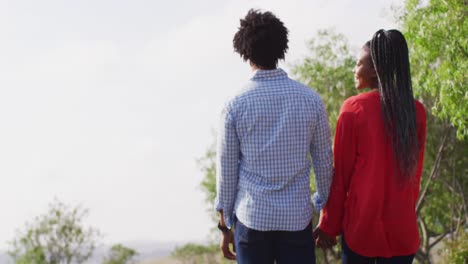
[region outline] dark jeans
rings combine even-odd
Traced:
[[[397,256],[389,258],[375,257],[368,257],[362,256],[352,251],[348,246],[345,241],[344,237],[343,235],[341,239],[342,249],[342,264],[412,264],[414,257],[414,255],[404,256]]]
[[[312,224],[302,231],[259,231],[248,228],[235,218],[234,226],[235,230],[234,232],[236,249],[237,262],[240,264],[272,264],[276,262],[278,264],[315,264],[315,245],[312,233]]]

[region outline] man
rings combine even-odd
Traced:
[[[220,221],[218,227],[222,232],[221,248],[225,257],[232,260],[237,259],[238,263],[270,264],[277,263],[315,263],[315,243],[312,233],[312,206],[310,190],[310,171],[312,162],[316,179],[317,192],[312,199],[317,211],[321,209],[327,201],[333,174],[330,132],[326,112],[319,96],[308,87],[290,79],[282,69],[277,68],[278,60],[283,59],[288,48],[288,30],[278,18],[270,12],[261,12],[257,10],[250,10],[244,19],[240,20],[240,27],[233,40],[234,48],[244,60],[249,62],[254,72],[253,76],[241,93],[228,102],[223,110],[218,140],[217,161],[217,187],[216,208],[220,213]],[[229,244],[233,244],[236,255],[229,249]]]

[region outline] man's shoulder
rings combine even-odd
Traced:
[[[250,97],[251,97],[253,86],[249,83],[247,83],[238,91],[234,94],[227,98],[224,103],[224,111],[231,112],[245,101]]]
[[[235,94],[227,100],[227,104],[231,108],[239,106],[244,104],[248,102],[253,102],[257,98],[268,96],[285,95],[298,96],[312,103],[322,102],[318,93],[312,88],[302,83],[292,79],[288,78],[282,79],[281,83],[277,82],[274,84],[262,83],[260,84],[257,82],[250,80]]]
[[[289,79],[292,85],[296,87],[298,91],[308,98],[315,99],[313,100],[320,99],[320,97],[318,93],[317,93],[315,89],[308,86],[298,81],[291,79]]]
[[[285,81],[285,93],[288,94],[298,96],[304,99],[309,102],[314,103],[321,102],[321,98],[317,91],[313,88],[306,85],[296,80],[292,79],[288,77]]]
[[[226,104],[232,106],[245,100],[252,96],[254,93],[253,88],[254,90],[254,86],[250,83],[247,83],[238,91],[234,94],[230,96],[226,102]]]

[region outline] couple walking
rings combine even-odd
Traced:
[[[254,72],[244,89],[226,104],[223,110],[217,148],[217,186],[216,209],[220,215],[218,227],[222,232],[221,247],[224,257],[242,264],[284,264],[315,263],[315,247],[326,248],[336,245],[336,236],[341,236],[342,263],[411,263],[420,243],[415,210],[419,189],[425,142],[425,110],[422,104],[413,98],[407,46],[404,36],[397,30],[379,30],[361,49],[354,71],[356,89],[370,88],[370,90],[344,100],[337,123],[333,152],[329,124],[324,106],[318,94],[308,87],[290,79],[285,72],[277,67],[278,60],[283,59],[288,48],[288,30],[279,19],[269,12],[251,10],[240,22],[240,27],[233,40],[235,50],[244,60],[249,62]],[[314,171],[317,192],[311,198],[310,187],[311,166]],[[317,227],[312,226],[313,207],[321,213]]]

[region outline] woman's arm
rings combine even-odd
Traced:
[[[356,119],[357,114],[354,110],[354,104],[348,100],[343,105],[338,120],[336,130],[334,145],[334,158],[335,172],[328,201],[321,213],[319,227],[322,231],[331,236],[336,236],[342,233],[342,226],[344,211],[344,203],[348,192],[351,175],[355,164],[357,147],[357,123]]]

